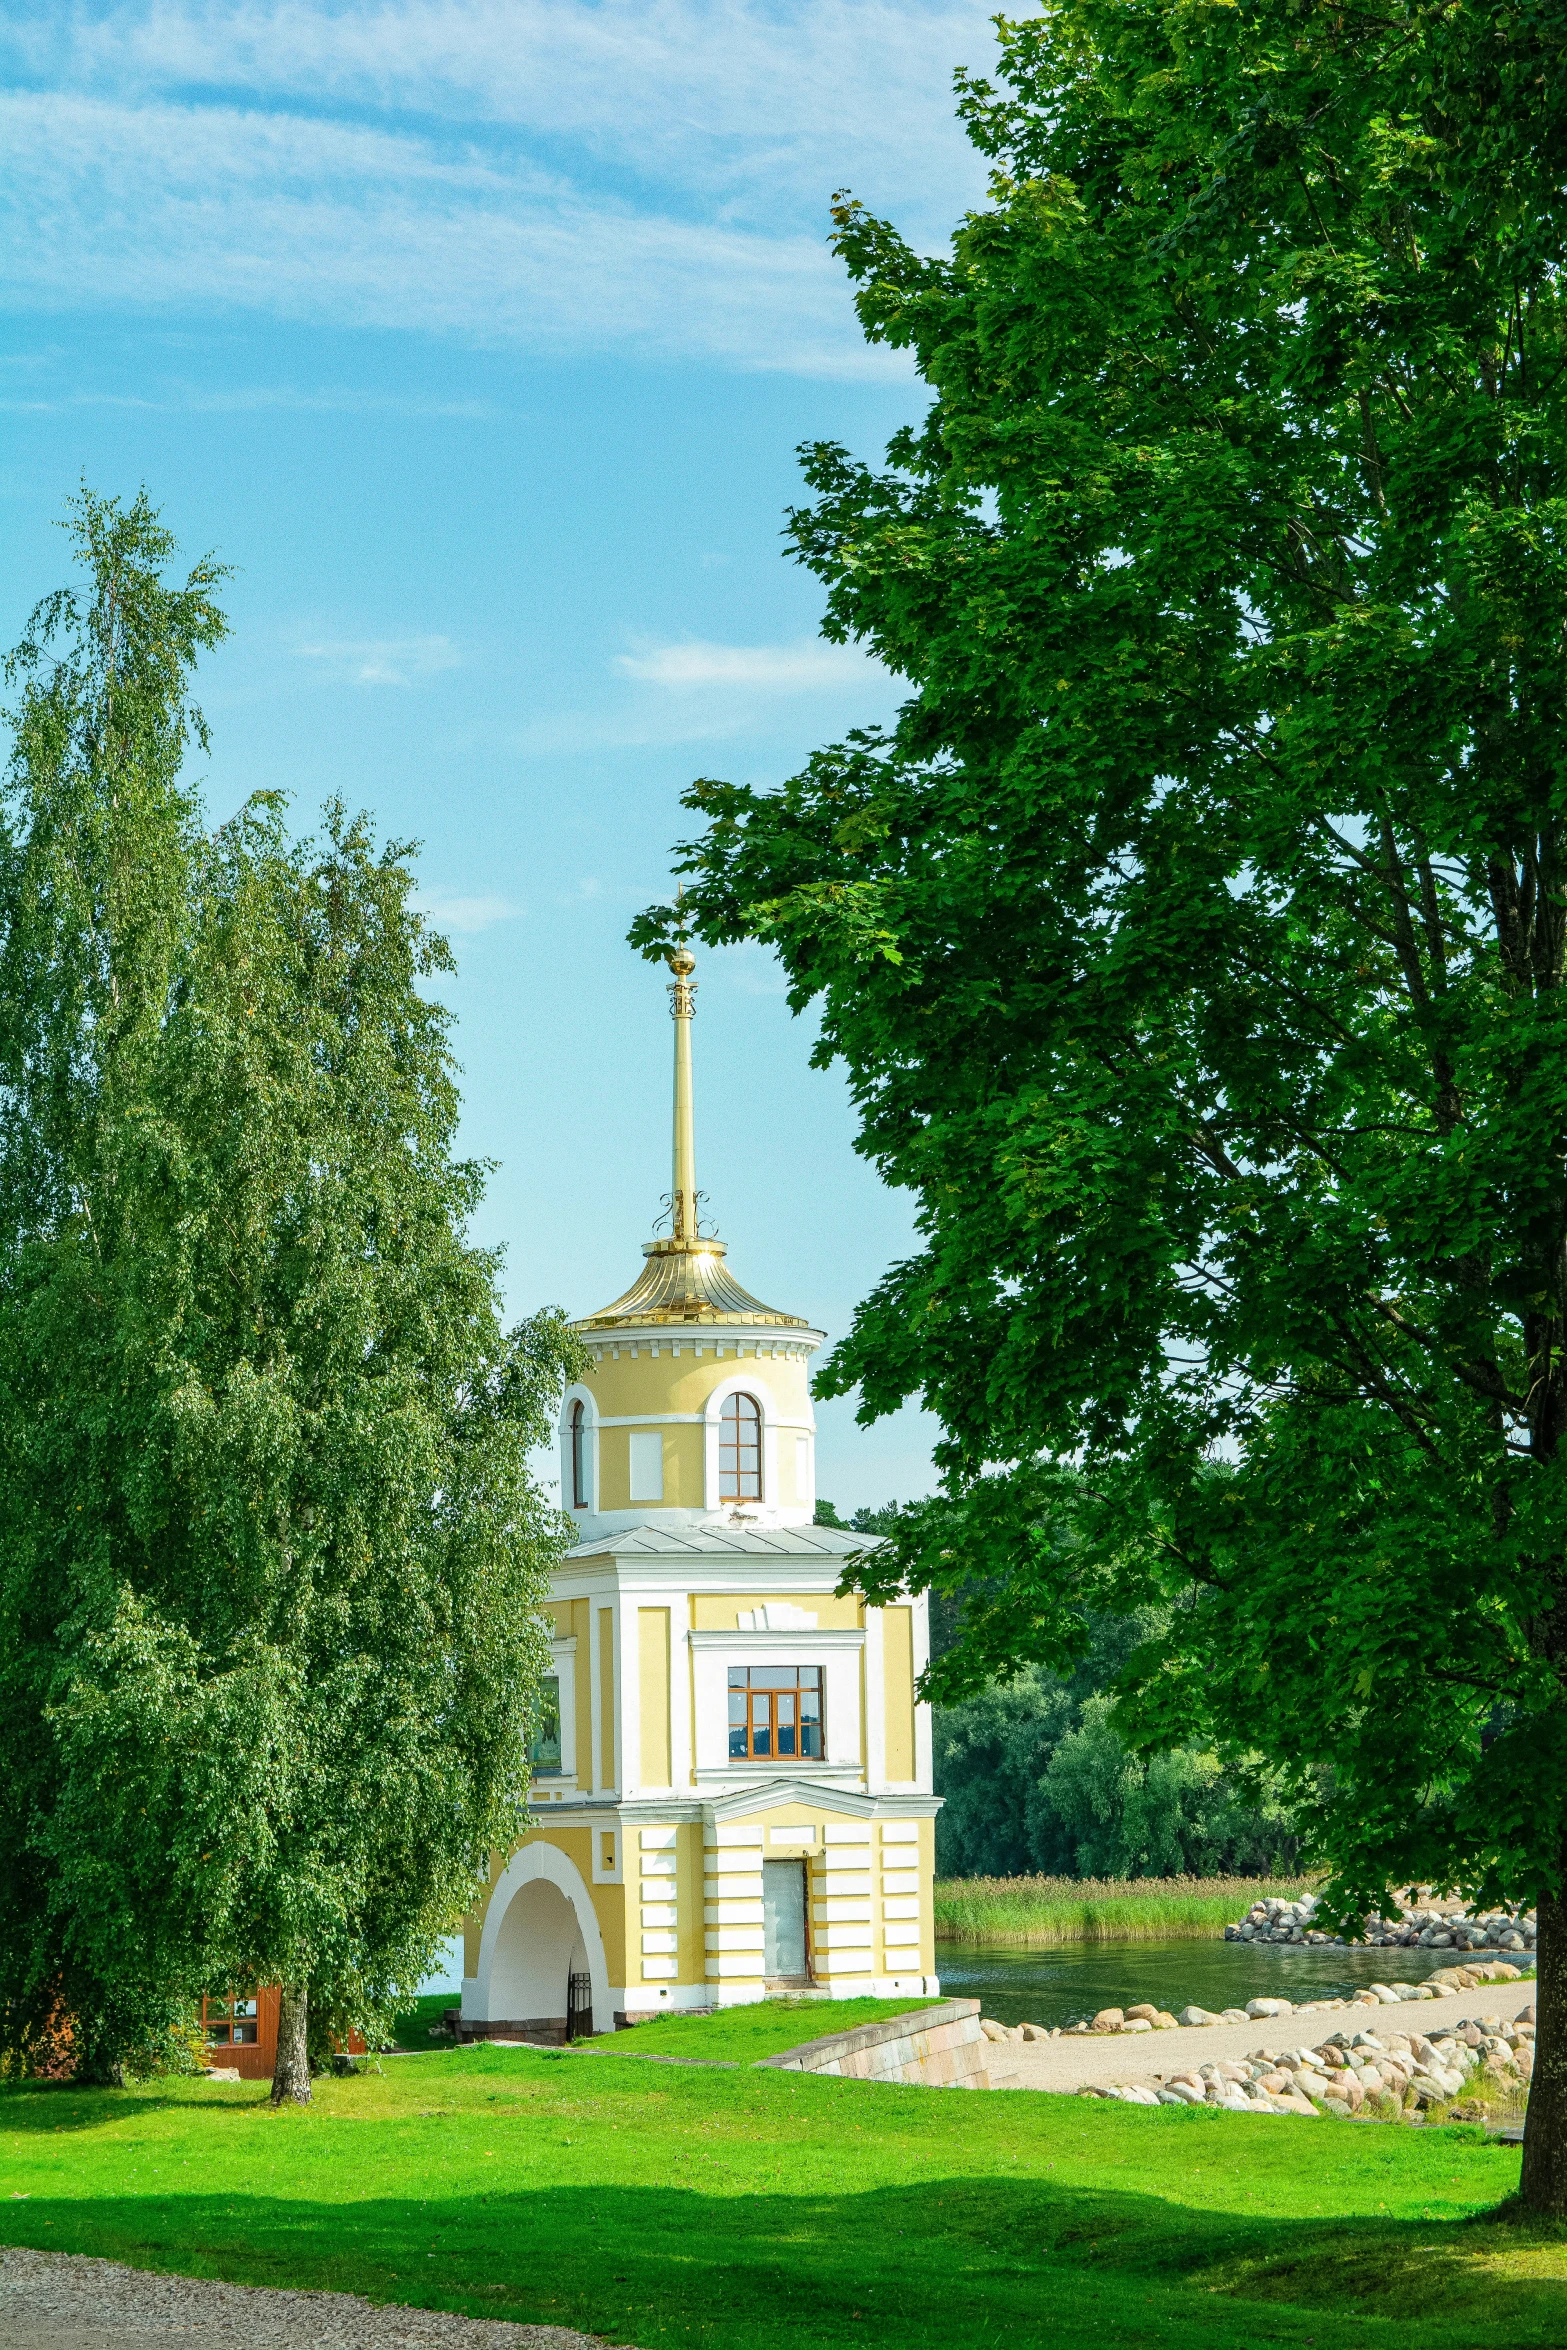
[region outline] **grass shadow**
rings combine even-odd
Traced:
[[[977,2350],[999,2338],[1043,2339],[1090,2324],[1102,2350],[1156,2343],[1178,2350],[1246,2350],[1265,2339],[1335,2350],[1391,2349],[1418,2320],[1423,2350],[1471,2350],[1477,2340],[1556,2346],[1567,2340],[1567,2254],[1560,2242],[1489,2221],[1292,2220],[1193,2209],[1164,2196],[971,2174],[853,2193],[707,2192],[701,2187],[560,2186],[320,2202],[236,2189],[73,2199],[64,2196],[0,2205],[0,2231],[9,2241],[245,2283],[340,2290],[382,2301],[582,2328],[621,2341],[709,2350],[787,2339],[807,2350],[883,2341],[902,2350]]]

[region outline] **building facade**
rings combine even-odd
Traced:
[[[695,1181],[691,1068],[692,958],[683,948],[671,957],[675,1053],[673,1180],[668,1233],[644,1245],[644,1270],[626,1295],[575,1325],[590,1358],[584,1378],[565,1395],[560,1424],[561,1496],[580,1532],[550,1591],[553,1671],[534,1749],[533,1830],[496,1865],[488,1894],[467,1923],[462,2011],[466,2032],[538,2034],[758,1999],[777,1989],[826,1998],[936,1992],[932,1902],[934,1815],[928,1711],[914,1694],[928,1651],[924,1595],[878,1609],[836,1591],[845,1558],[867,1539],[817,1525],[809,1366],[823,1333],[752,1298],[729,1273],[724,1244],[701,1230]]]

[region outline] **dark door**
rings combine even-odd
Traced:
[[[587,1972],[571,1972],[568,1976],[568,1992],[566,2034],[568,2040],[593,2036],[591,1977]]]
[[[807,1973],[806,1896],[806,1867],[801,1861],[764,1861],[763,1884],[765,1972],[768,1977],[804,1977]]]

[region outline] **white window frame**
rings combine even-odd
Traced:
[[[549,1643],[551,1660],[549,1669],[558,1681],[562,1768],[558,1773],[540,1774],[532,1784],[553,1789],[576,1787],[575,1661],[577,1645],[576,1636],[553,1637]]]
[[[712,1512],[722,1508],[774,1510],[779,1506],[778,1429],[772,1397],[764,1380],[741,1373],[718,1383],[707,1397],[704,1407],[704,1506]],[[761,1418],[762,1493],[758,1500],[725,1503],[721,1495],[720,1458],[721,1419],[724,1402],[733,1395],[744,1393],[755,1401]]]
[[[695,1767],[700,1776],[718,1775],[754,1778],[759,1775],[808,1777],[822,1772],[861,1775],[863,1750],[861,1687],[865,1633],[858,1628],[843,1628],[769,1634],[693,1630],[687,1635],[693,1655],[696,1748]],[[728,1669],[731,1664],[750,1666],[820,1665],[823,1669],[825,1755],[818,1761],[802,1758],[738,1760],[728,1753]]]
[[[590,1389],[579,1383],[568,1387],[564,1395],[559,1423],[560,1479],[561,1506],[568,1516],[579,1522],[599,1513],[600,1427],[597,1405]],[[585,1438],[588,1456],[588,1499],[584,1505],[575,1504],[572,1459],[572,1407],[579,1402],[584,1406]]]

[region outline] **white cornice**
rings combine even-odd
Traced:
[[[814,1628],[785,1628],[773,1630],[692,1629],[687,1636],[693,1648],[742,1651],[758,1656],[758,1661],[768,1661],[759,1653],[779,1651],[781,1661],[791,1661],[783,1652],[797,1649],[814,1654],[828,1649],[859,1650],[865,1646],[864,1628],[836,1627]]]
[[[772,1325],[728,1325],[682,1332],[667,1324],[622,1326],[611,1332],[592,1331],[576,1325],[579,1335],[593,1357],[618,1359],[623,1352],[631,1357],[691,1354],[695,1359],[749,1356],[797,1360],[817,1351],[824,1341],[826,1333],[812,1329],[794,1329],[784,1336]]]

